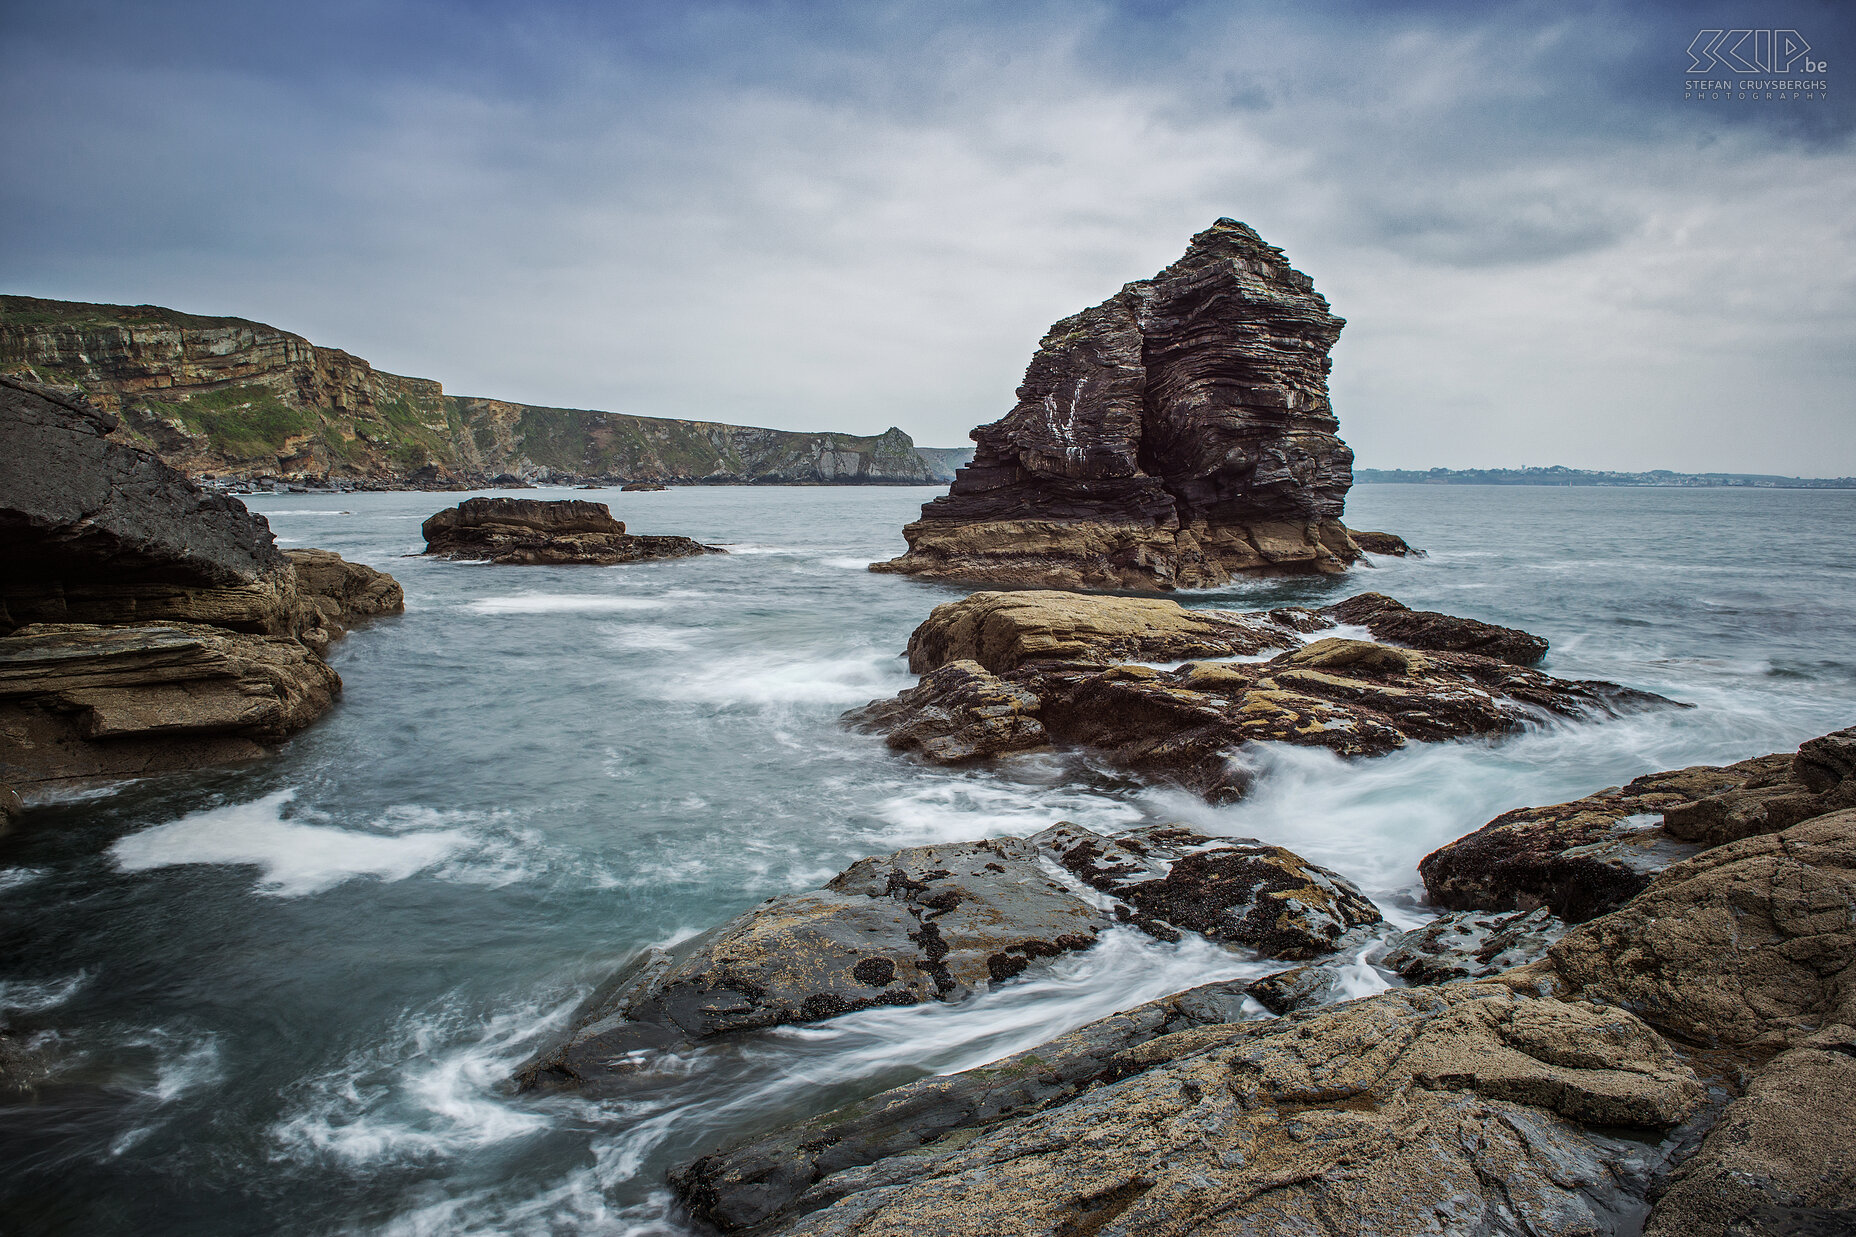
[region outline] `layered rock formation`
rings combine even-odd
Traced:
[[[1122,598],[1033,590],[1013,593],[983,592],[937,607],[909,639],[910,667],[925,675],[917,687],[844,715],[848,725],[885,734],[889,746],[941,763],[959,763],[1058,743],[1092,748],[1128,769],[1184,785],[1218,801],[1243,794],[1251,773],[1232,756],[1258,741],[1322,747],[1344,756],[1380,755],[1419,742],[1516,733],[1544,718],[1582,718],[1674,703],[1610,683],[1560,680],[1505,660],[1538,657],[1546,642],[1524,632],[1406,607],[1371,593],[1318,611],[1289,608],[1254,614],[1187,610],[1165,599]],[[1338,619],[1380,624],[1398,641],[1426,651],[1334,636],[1304,641],[1335,626]],[[1195,661],[1169,670],[1143,663],[1198,657],[1244,659]]]
[[[1122,922],[1170,943],[1191,932],[1228,946],[1292,960],[1333,953],[1351,932],[1380,922],[1379,911],[1352,883],[1285,850],[1246,839],[1212,838],[1178,825],[1149,827],[1110,837],[1063,822],[1028,839],[1013,837],[908,849],[854,863],[822,889],[769,900],[673,950],[650,950],[613,975],[578,1012],[565,1039],[535,1056],[517,1075],[524,1089],[619,1093],[627,1085],[622,1063],[637,1049],[786,1024],[815,1021],[876,1006],[955,1002],[1095,944],[1100,932]],[[1051,879],[1061,867],[1089,889]]]
[[[1525,910],[1545,906],[1562,919],[1576,923],[1616,909],[1646,889],[1658,872],[1709,847],[1782,828],[1844,807],[1856,806],[1856,727],[1810,740],[1795,753],[1776,753],[1722,767],[1700,766],[1649,774],[1569,803],[1514,809],[1427,856],[1419,867],[1432,903],[1457,910]]]
[[[509,481],[654,480],[723,483],[932,483],[937,474],[899,428],[874,436],[791,432],[715,423],[543,407],[446,395],[439,382],[384,373],[357,357],[258,322],[191,315],[153,306],[116,306],[0,296],[0,372],[76,389],[102,410],[121,414],[123,441],[142,446],[189,475],[398,488],[461,489]]]
[[[1246,225],[1220,218],[1171,267],[1050,328],[1027,370],[1014,407],[1002,420],[972,431],[978,450],[944,497],[924,506],[921,519],[905,528],[908,553],[872,569],[951,579],[1047,586],[1159,590],[1216,585],[1242,573],[1338,572],[1362,556],[1341,520],[1353,462],[1328,399],[1329,352],[1343,325],[1304,275]]]
[[[625,524],[612,518],[608,505],[581,500],[552,501],[478,497],[433,515],[422,524],[428,555],[448,559],[481,560],[505,564],[538,565],[580,564],[606,565],[727,552],[681,536],[644,536],[627,534]]]
[[[402,609],[400,589],[388,576],[324,551],[279,552],[265,521],[228,497],[207,495],[150,454],[112,440],[117,418],[52,389],[0,376],[0,380],[0,579],[0,779],[27,793],[254,757],[325,712],[340,691],[340,680],[319,656],[330,640],[359,618]]]

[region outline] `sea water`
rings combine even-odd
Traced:
[[[1431,553],[1330,579],[1252,581],[1179,598],[1194,607],[1320,604],[1365,589],[1548,636],[1551,674],[1615,680],[1697,705],[1610,721],[1547,725],[1509,741],[1426,745],[1356,763],[1310,749],[1260,749],[1252,795],[1227,808],[1130,778],[1079,755],[1032,754],[974,770],[928,768],[838,724],[839,713],[912,684],[900,651],[928,610],[966,590],[864,570],[901,550],[900,528],[934,490],[900,488],[690,488],[598,496],[637,532],[683,534],[728,547],[729,555],[609,568],[505,567],[418,559],[420,522],[459,494],[268,495],[250,499],[288,546],[320,546],[393,573],[406,588],[406,614],[360,627],[331,651],[346,688],[338,708],[261,765],[143,782],[42,807],[0,845],[0,1019],[45,1078],[29,1096],[0,1096],[0,1231],[97,1233],[686,1233],[663,1182],[666,1168],[723,1142],[923,1075],[975,1066],[1111,1012],[1199,983],[1268,973],[1281,965],[1191,939],[1171,946],[1118,927],[1093,948],[959,1006],[893,1007],[646,1058],[624,1100],[523,1099],[503,1084],[601,979],[642,948],[679,941],[771,896],[816,886],[859,857],[924,843],[1027,834],[1064,819],[1103,831],[1163,820],[1280,843],[1359,882],[1397,927],[1423,921],[1417,859],[1508,808],[1574,798],[1653,770],[1773,752],[1856,721],[1856,492],[1360,486],[1349,499],[1349,523],[1399,532]],[[1388,980],[1354,955],[1348,990],[1368,993]]]

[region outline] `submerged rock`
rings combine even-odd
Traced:
[[[1555,918],[1543,907],[1532,911],[1507,913],[1451,912],[1391,939],[1378,963],[1413,985],[1445,983],[1484,979],[1539,960],[1566,931],[1566,924]]]
[[[727,552],[683,537],[628,535],[622,522],[612,518],[608,505],[584,500],[542,500],[477,497],[431,516],[421,525],[429,556],[525,565],[587,564],[604,565]]]
[[[1281,1015],[1334,1003],[1343,998],[1344,991],[1341,973],[1336,967],[1309,965],[1275,972],[1245,986],[1244,993],[1255,1000],[1272,1014]]]
[[[1353,464],[1327,397],[1328,354],[1343,324],[1305,276],[1243,223],[1222,219],[1194,238],[1184,257],[1154,278],[1127,285],[1109,301],[1053,325],[1027,369],[1015,406],[1001,421],[974,430],[975,458],[905,532],[908,553],[871,569],[946,578],[1063,588],[1094,587],[1155,590],[1216,585],[1244,573],[1339,572],[1362,555],[1340,520]]]
[[[1272,958],[1303,959],[1334,952],[1349,930],[1381,922],[1380,912],[1358,888],[1335,872],[1312,864],[1286,849],[1247,839],[1212,838],[1180,825],[1151,826],[1107,837],[1063,822],[1028,840],[1085,883],[1128,904],[1128,920],[1164,939],[1178,939],[1180,928],[1217,941],[1246,946]]]
[[[524,1086],[549,1088],[598,1083],[623,1053],[639,1045],[826,1018],[879,1005],[908,1005],[930,1000],[954,1001],[1092,944],[1109,919],[1056,882],[1040,867],[1037,849],[1020,838],[1006,837],[970,843],[913,848],[857,862],[819,891],[774,898],[669,952],[653,951],[602,988],[577,1015],[566,1043],[540,1055],[518,1075]]]
[[[999,1066],[893,1091],[697,1162],[672,1175],[679,1193],[695,1213],[724,1230],[798,1235],[1174,1233],[1195,1232],[1316,1234],[1467,1232],[1627,1233],[1662,1162],[1655,1141],[1702,1106],[1704,1089],[1655,1032],[1626,1012],[1521,995],[1487,984],[1392,992],[1288,1018],[1186,1027],[1118,1049],[1105,1071],[1087,1050],[1054,1052],[1058,1064],[1040,1087],[990,1109],[982,1102]],[[945,1112],[934,1089],[952,1092],[963,1116],[927,1122],[917,1139],[902,1133],[917,1112]],[[1008,1059],[1025,1074],[1043,1069],[1042,1051]],[[1112,1038],[1117,1032],[1085,1028],[1067,1039]],[[1117,1019],[1153,1022],[1151,1006]]]
[[[1647,887],[1658,872],[1709,847],[1738,838],[1778,830],[1808,818],[1856,804],[1856,783],[1839,760],[1856,740],[1856,727],[1809,741],[1795,755],[1780,753],[1721,766],[1697,766],[1647,775],[1569,803],[1512,810],[1427,856],[1419,865],[1431,902],[1453,909],[1512,910],[1546,906],[1564,920],[1580,922],[1618,908]]]

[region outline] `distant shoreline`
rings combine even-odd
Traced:
[[[1856,477],[1807,478],[1757,474],[1717,473],[1692,474],[1660,470],[1644,472],[1619,472],[1571,469],[1560,466],[1517,469],[1454,469],[1408,470],[1354,469],[1355,484],[1483,485],[1636,488],[1811,489],[1856,489]]]

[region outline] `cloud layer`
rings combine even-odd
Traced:
[[[899,424],[926,445],[949,445],[1002,412],[1046,325],[1162,267],[1217,215],[1244,218],[1287,252],[1350,321],[1335,355],[1335,406],[1364,467],[1544,465],[1856,474],[1856,273],[1853,114],[1834,88],[1853,22],[1837,6],[1359,5],[1305,12],[1233,3],[521,5],[129,5],[110,2],[0,14],[0,148],[12,173],[0,183],[0,285],[9,291],[256,317],[463,393],[658,415],[868,432]],[[1684,51],[1698,28],[1753,24],[1797,28],[1833,65],[1829,100],[1683,101]]]

